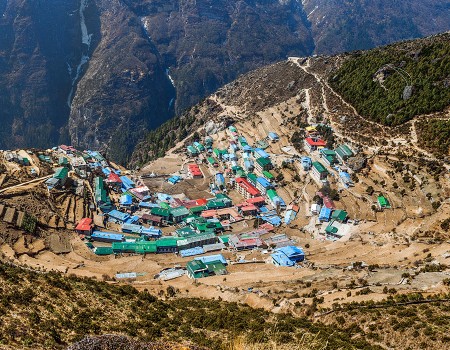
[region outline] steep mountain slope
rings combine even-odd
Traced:
[[[192,2],[174,1],[169,4],[165,1],[157,0],[128,0],[135,12],[140,16],[148,34],[160,53],[173,78],[177,91],[176,109],[178,113],[196,103],[203,97],[211,93],[228,82],[235,79],[238,75],[266,64],[272,63],[289,55],[308,55],[312,53],[314,46],[305,15],[300,4],[296,1],[254,1],[204,0]]]
[[[136,143],[148,129],[153,129],[172,116],[180,113],[241,74],[292,55],[303,56],[363,48],[449,29],[449,1],[415,0],[406,3],[399,1],[361,1],[235,0],[164,1],[160,0],[84,0],[50,1],[0,0],[0,88],[1,120],[5,123],[0,135],[0,147],[31,146],[47,147],[59,142],[102,149],[118,161],[125,162]]]
[[[169,104],[174,97],[175,91],[166,74],[158,53],[143,31],[138,17],[134,15],[121,0],[96,0],[97,14],[89,6],[84,12],[99,22],[99,34],[95,34],[96,24],[86,23],[88,35],[98,42],[88,60],[86,69],[76,87],[76,91],[72,101],[68,125],[68,129],[73,144],[83,147],[94,147],[107,150],[107,155],[123,163],[134,147],[135,141],[140,138],[147,129],[156,127],[169,118],[173,112]]]
[[[45,147],[58,141],[60,134],[60,128],[66,126],[69,110],[67,99],[71,86],[71,80],[67,70],[67,65],[80,59],[80,48],[75,45],[75,38],[80,35],[79,19],[77,9],[79,2],[75,0],[46,2],[14,1],[2,0],[0,4],[1,15],[0,20],[0,99],[2,128],[0,132],[0,148],[23,145],[34,145],[38,147]]]
[[[439,157],[448,156],[450,152],[445,136],[448,132],[448,109],[450,105],[449,66],[450,32],[440,35],[396,44],[364,52],[342,55],[300,59],[295,58],[250,72],[231,83],[183,115],[168,122],[150,133],[144,141],[138,145],[132,159],[133,164],[141,164],[158,157],[181,141],[185,143],[189,141],[186,137],[212,120],[243,123],[243,114],[245,123],[251,122],[258,126],[258,113],[269,110],[283,103],[290,104],[282,114],[288,119],[281,124],[326,121],[331,122],[341,136],[375,147],[389,146],[389,139],[422,146]],[[417,127],[418,123],[428,123],[432,120],[436,128]],[[282,132],[290,136],[296,128],[284,128]]]
[[[439,1],[431,0],[353,0],[349,1],[337,0],[302,0],[304,10],[308,15],[308,20],[311,24],[311,30],[315,41],[316,53],[323,54],[332,54],[350,50],[367,49],[397,41],[431,35],[447,30],[450,22],[450,0]]]

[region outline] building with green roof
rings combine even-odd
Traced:
[[[183,237],[195,235],[196,233],[191,227],[187,226],[180,228],[175,230],[176,235],[179,237]]]
[[[182,221],[183,221],[183,219],[190,215],[190,211],[185,207],[183,206],[179,206],[181,207],[171,208],[170,211],[172,219],[173,222],[178,223]]]
[[[135,252],[138,254],[156,253],[157,251],[157,242],[155,241],[144,241],[142,242],[137,242],[136,245]]]
[[[65,167],[56,168],[53,177],[54,178],[58,179],[61,186],[62,186],[66,183],[68,176],[69,170]]]
[[[162,218],[163,220],[168,221],[169,221],[170,217],[170,210],[168,209],[156,207],[153,207],[151,210],[151,215],[157,216]]]
[[[96,247],[94,251],[95,254],[101,256],[110,255],[114,253],[112,247]]]
[[[328,171],[326,169],[321,163],[316,161],[317,162],[312,162],[312,174],[318,178],[320,180],[326,180],[328,175]]]
[[[337,234],[338,230],[338,228],[334,226],[331,225],[331,224],[326,227],[325,232],[326,234],[335,236]]]
[[[343,163],[348,160],[348,158],[352,157],[354,154],[352,150],[350,149],[348,145],[344,144],[339,146],[335,149],[337,159],[342,163]]]
[[[208,269],[209,275],[217,275],[215,276],[226,275],[227,273],[227,271],[225,266],[221,261],[217,260],[217,261],[208,262],[204,265],[206,265]]]
[[[322,158],[326,165],[331,166],[336,163],[336,152],[332,150],[327,149],[323,148],[325,149],[321,149],[320,152]]]
[[[348,215],[346,211],[338,209],[337,209],[332,212],[332,217],[331,215],[332,220],[337,220],[335,221],[343,222],[347,219]]]
[[[202,212],[208,209],[207,207],[203,205],[198,205],[200,206],[196,206],[189,208],[190,213],[194,215],[200,214]]]
[[[382,195],[381,195],[377,197],[378,204],[381,210],[382,209],[387,208],[391,208],[390,204],[386,197],[385,197]]]
[[[207,160],[209,164],[215,167],[218,165],[216,160],[212,157],[207,157]]]
[[[95,177],[97,178],[94,178],[94,192],[95,200],[97,205],[102,211],[103,212],[108,212],[112,210],[113,206],[105,188],[104,182],[103,178],[99,177]],[[63,168],[66,169],[68,168]]]
[[[60,156],[58,160],[58,165],[64,167],[68,167],[69,165],[69,163],[67,157],[61,156]]]
[[[205,263],[200,260],[193,260],[188,262],[186,267],[188,276],[194,279],[207,277],[213,275],[224,275],[228,273],[225,266],[222,262],[218,260]]]
[[[256,169],[260,171],[262,173],[263,171],[267,171],[273,168],[273,166],[270,159],[269,158],[265,158],[261,157],[257,159],[256,160],[255,165]]]
[[[221,209],[232,206],[231,205],[231,201],[226,199],[212,199],[207,201],[207,209]]]
[[[198,150],[191,145],[187,146],[187,151],[190,156],[197,156],[199,154]]]
[[[197,260],[193,260],[188,262],[186,267],[188,276],[194,279],[201,278],[209,276],[208,267],[201,261]]]
[[[199,235],[194,235],[180,239],[177,242],[178,250],[183,250],[198,247],[200,247],[207,244],[212,244],[217,243],[218,239],[214,233],[207,233]]]
[[[136,249],[136,242],[113,242],[112,245],[112,249],[115,254],[126,253],[135,253]]]
[[[262,173],[265,178],[270,181],[274,179],[274,175],[272,174],[268,171],[264,170]]]
[[[179,238],[175,237],[162,237],[156,241],[157,253],[173,253],[178,251],[177,244],[177,242]]]
[[[216,222],[200,222],[192,223],[191,226],[194,229],[199,233],[203,233],[212,232],[217,233],[225,231],[222,225],[219,221],[214,221]]]
[[[247,176],[248,181],[253,185],[255,186],[256,184],[257,175],[253,173],[248,173]]]

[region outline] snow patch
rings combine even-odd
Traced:
[[[88,34],[88,30],[86,25],[85,20],[84,12],[88,4],[88,0],[81,0],[79,12],[80,16],[81,29],[82,37],[82,43],[90,47],[92,36],[92,34]]]
[[[175,83],[169,72],[169,71],[168,67],[166,70],[166,74],[169,79],[170,80],[172,85],[174,86],[172,87],[175,87]]]
[[[73,77],[74,69],[68,64],[68,70],[69,74],[72,78],[71,90],[70,91],[67,100],[67,104],[70,109],[73,96],[75,85],[79,78],[83,67],[89,61],[89,57],[85,52],[81,57],[80,61],[75,70],[75,74]],[[87,45],[87,53],[89,49],[91,44],[92,34],[88,34],[88,29],[85,20],[84,12],[88,4],[88,0],[80,0],[80,6],[79,10],[81,31],[82,36],[81,41],[82,44]]]
[[[307,15],[308,20],[309,18],[318,8],[317,4],[312,11]]]
[[[169,108],[169,111],[172,107],[175,100],[175,98],[172,98],[169,102],[168,110]]]
[[[146,17],[142,17],[140,18],[141,22],[141,23],[148,38],[151,40],[151,38],[149,34],[149,23],[147,18]]]

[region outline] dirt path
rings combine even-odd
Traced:
[[[1,189],[0,192],[1,193],[5,192],[9,190],[15,189],[21,187],[32,184],[36,184],[45,180],[53,176],[54,175],[50,175],[43,177],[36,179],[35,179],[22,183],[16,185]],[[34,186],[29,186],[29,188],[33,187]],[[27,188],[28,190],[28,187]]]

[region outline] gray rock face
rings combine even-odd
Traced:
[[[403,100],[407,100],[410,99],[413,93],[413,86],[407,85],[409,86],[405,86],[402,96]]]

